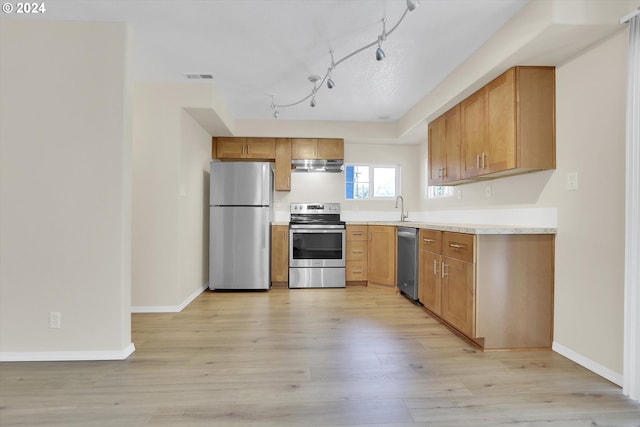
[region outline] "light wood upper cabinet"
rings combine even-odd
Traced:
[[[344,159],[344,143],[343,139],[333,138],[334,139],[324,138],[305,138],[296,138],[292,139],[292,146],[291,159],[321,159],[325,160]]]
[[[212,157],[214,158],[230,160],[241,159],[266,160],[275,160],[275,138],[255,138],[233,137],[213,137],[213,144]]]
[[[395,286],[396,276],[396,252],[397,248],[396,227],[390,226],[370,226],[368,228],[369,235],[368,252],[368,281],[379,284]]]
[[[480,156],[485,150],[487,138],[486,125],[486,88],[483,88],[478,91],[466,99],[460,104],[461,126],[461,178],[467,178],[480,175],[481,167]]]
[[[460,106],[458,105],[429,124],[428,129],[429,153],[429,174],[428,181],[429,185],[440,185],[460,180],[460,142],[461,138],[460,131]]]
[[[274,189],[277,191],[291,191],[291,139],[279,138],[275,142],[275,180]]]
[[[326,159],[331,160],[344,158],[344,143],[343,139],[333,138],[324,138],[317,140],[318,152],[318,159]]]
[[[289,247],[289,230],[287,225],[273,225],[271,229],[271,282],[288,282],[288,263],[289,259],[288,255]]]
[[[486,178],[555,168],[555,69],[551,67],[538,67],[521,66],[511,68],[465,100],[460,104],[461,124],[461,178],[481,177]]]

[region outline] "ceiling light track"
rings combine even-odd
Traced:
[[[386,31],[386,19],[382,18],[382,33],[378,36],[376,40],[348,54],[337,61],[334,61],[333,51],[330,49],[331,64],[323,78],[316,75],[309,76],[308,79],[314,86],[310,94],[299,100],[288,104],[277,104],[275,101],[275,95],[271,95],[271,107],[274,111],[272,116],[276,119],[280,118],[280,113],[279,109],[292,107],[302,103],[311,98],[310,106],[314,108],[317,104],[316,97],[317,92],[325,83],[329,89],[335,88],[335,83],[332,77],[332,72],[338,65],[357,54],[372,47],[377,45],[376,54],[376,60],[380,61],[384,59],[386,55],[382,49],[382,44],[396,29],[404,19],[408,12],[413,11],[419,4],[419,0],[406,0],[406,8],[397,23],[388,31]]]

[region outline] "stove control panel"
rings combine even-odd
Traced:
[[[290,203],[290,213],[295,214],[340,214],[340,203]]]

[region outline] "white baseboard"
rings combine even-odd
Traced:
[[[552,346],[552,350],[595,373],[621,387],[623,386],[623,376],[591,360],[556,342],[553,342]]]
[[[126,360],[135,350],[135,346],[131,342],[128,346],[121,350],[111,351],[57,351],[35,352],[0,352],[0,362],[35,361],[78,361],[101,360]]]
[[[208,288],[208,282],[197,289],[180,304],[176,306],[131,306],[131,313],[165,313],[180,312],[204,291]]]

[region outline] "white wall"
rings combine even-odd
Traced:
[[[556,151],[557,167],[555,171],[547,171],[458,186],[463,199],[428,200],[425,195],[426,187],[422,185],[420,207],[427,214],[440,210],[470,212],[481,209],[483,220],[489,220],[505,211],[512,216],[523,210],[529,213],[538,209],[546,215],[551,208],[557,210],[557,221],[555,291],[555,349],[583,362],[617,382],[621,380],[623,349],[624,198],[626,78],[628,31],[623,30],[556,69],[557,147]],[[566,191],[566,176],[567,172],[578,172],[579,191]],[[421,148],[420,180],[426,182],[427,149],[425,143]],[[485,198],[485,186],[491,186],[491,198]]]
[[[341,203],[344,218],[348,220],[368,219],[369,215],[365,211],[373,212],[377,219],[393,220],[399,218],[399,209],[394,209],[395,199],[378,201],[374,200],[367,200],[349,201],[345,200],[345,173],[292,173],[291,192],[275,192],[275,220],[289,220],[289,204],[293,202],[313,202],[320,201]],[[345,142],[345,164],[352,162],[388,165],[399,165],[401,169],[401,193],[405,201],[405,210],[416,212],[419,205],[418,193],[419,183],[419,165],[417,161],[420,149],[418,145],[399,145],[350,143],[348,138]]]
[[[130,330],[130,190],[131,112],[132,96],[130,74],[131,33],[125,24],[103,23],[67,23],[4,19],[0,28],[0,264],[0,358],[7,360],[125,358],[132,350]],[[61,329],[49,329],[49,312],[61,312]]]
[[[179,311],[193,294],[198,292],[208,280],[208,211],[208,166],[211,156],[211,137],[184,109],[184,107],[200,107],[210,94],[210,86],[194,84],[137,83],[135,89],[134,136],[133,149],[133,168],[132,299],[133,311]]]

